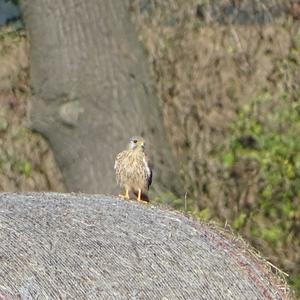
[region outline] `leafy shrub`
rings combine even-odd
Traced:
[[[293,96],[282,93],[280,99],[275,100],[270,94],[265,92],[240,110],[236,119],[230,126],[231,139],[229,149],[223,156],[223,164],[230,173],[240,161],[254,164],[257,169],[256,173],[258,185],[254,205],[248,210],[244,208],[232,223],[233,227],[243,231],[247,225],[255,241],[261,240],[271,247],[277,247],[285,252],[292,245],[300,248],[300,238],[299,234],[300,226],[300,109],[300,92],[295,92]],[[300,289],[299,279],[294,275],[293,280],[293,286]],[[265,111],[269,107],[269,113],[262,115],[261,111]],[[289,97],[295,97],[292,101]]]

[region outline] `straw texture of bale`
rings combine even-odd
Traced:
[[[45,193],[22,194],[2,193],[0,199],[0,299],[190,299],[285,299],[286,296],[279,287],[274,276],[261,261],[240,246],[236,239],[229,239],[206,224],[193,221],[178,213],[146,205],[102,195],[67,194]]]

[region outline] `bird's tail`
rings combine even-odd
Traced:
[[[146,202],[150,202],[149,196],[145,193],[143,191],[141,194],[141,200],[145,201]],[[136,197],[138,197],[138,193],[139,192],[135,191],[133,192]]]

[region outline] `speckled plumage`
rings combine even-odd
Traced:
[[[128,150],[123,151],[118,154],[115,161],[115,166],[116,178],[117,182],[121,187],[125,188],[126,194],[121,196],[124,198],[129,198],[128,193],[132,192],[136,194],[146,194],[151,184],[152,180],[152,172],[148,164],[147,156],[144,151],[145,143],[143,138],[139,137],[132,137],[128,146]],[[137,200],[141,200],[140,195]]]

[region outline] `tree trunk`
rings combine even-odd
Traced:
[[[129,16],[126,1],[72,0],[21,0],[21,6],[30,41],[30,66],[32,94],[30,113],[31,127],[41,133],[49,140],[62,171],[69,190],[93,193],[102,192],[107,193],[116,192],[113,167],[116,154],[125,148],[129,138],[134,135],[143,135],[150,146],[148,150],[152,155],[154,167],[154,190],[159,191],[172,189],[176,184],[174,180],[175,168],[171,153],[167,142],[157,97],[154,95],[148,73],[146,59]]]
[[[0,251],[0,299],[7,299],[221,299],[287,299],[287,291],[281,281],[265,267],[263,261],[259,259],[235,238],[227,238],[205,224],[192,221],[180,214],[133,202],[120,200],[101,195],[67,194],[24,194],[0,194],[0,234],[1,238]]]

